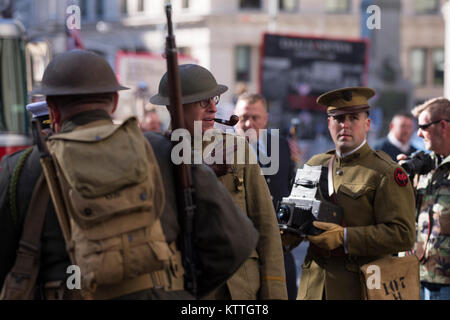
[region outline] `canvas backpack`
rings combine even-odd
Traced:
[[[69,234],[66,244],[74,264],[80,266],[82,290],[95,294],[101,288],[105,294],[125,282],[149,274],[153,275],[157,272],[167,270],[176,259],[181,269],[180,253],[176,251],[175,246],[167,243],[161,227],[160,219],[165,199],[161,175],[152,148],[141,132],[136,119],[132,117],[119,125],[112,124],[109,120],[100,120],[78,128],[71,132],[56,134],[49,137],[47,144],[53,161],[64,207]],[[139,281],[124,287],[115,294],[125,294],[138,290],[143,281]],[[163,285],[167,286],[167,280],[162,276],[163,281]]]

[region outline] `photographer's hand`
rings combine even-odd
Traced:
[[[398,165],[402,165],[408,157],[408,156],[404,154],[398,154],[396,158],[398,163],[400,164]]]
[[[329,250],[333,250],[341,246],[343,246],[344,242],[344,229],[342,226],[332,223],[322,222],[318,221],[314,221],[313,224],[315,227],[326,231],[321,234],[316,236],[308,236],[307,238],[310,242],[323,249]]]

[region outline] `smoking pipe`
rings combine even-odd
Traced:
[[[231,115],[229,120],[215,118],[214,121],[219,123],[222,124],[229,126],[233,126],[237,124],[239,120],[239,117],[236,115]]]

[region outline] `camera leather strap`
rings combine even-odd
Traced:
[[[331,157],[328,165],[328,193],[330,198],[333,203],[335,203],[334,189],[333,182],[333,164],[335,157],[335,155],[331,155],[333,156]]]
[[[0,300],[33,300],[36,282],[40,268],[41,236],[43,226],[47,207],[50,197],[44,176],[41,174],[37,182],[25,217],[22,234],[18,247],[16,259],[14,265],[6,277],[3,286],[0,296]]]

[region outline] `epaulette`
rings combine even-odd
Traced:
[[[312,166],[319,165],[323,165],[330,159],[333,154],[335,154],[335,150],[333,149],[334,150],[330,150],[325,153],[323,153],[315,155],[308,160],[307,163],[309,165],[314,165]]]
[[[375,155],[380,159],[387,163],[391,167],[397,167],[398,165],[398,163],[393,160],[392,159],[387,153],[381,150],[372,150]]]

